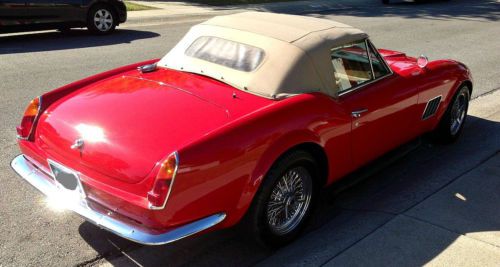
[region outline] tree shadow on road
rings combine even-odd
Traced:
[[[413,142],[391,152],[366,168],[345,178],[350,181],[361,176],[361,181],[347,187],[345,183],[337,184],[326,189],[322,195],[322,200],[309,225],[302,237],[286,247],[276,251],[267,250],[251,243],[244,241],[236,229],[229,229],[187,238],[174,243],[161,246],[142,246],[103,231],[89,223],[83,223],[80,227],[80,233],[83,239],[98,252],[101,257],[118,266],[136,265],[149,266],[166,265],[170,266],[199,265],[248,266],[261,263],[272,266],[294,265],[320,265],[341,254],[368,236],[381,235],[379,228],[388,224],[406,220],[412,212],[436,204],[424,202],[439,192],[454,190],[453,185],[474,169],[496,154],[500,148],[500,123],[469,115],[463,136],[453,145],[436,145],[426,137],[422,138],[416,147]],[[458,239],[460,235],[500,230],[499,214],[498,207],[491,203],[475,203],[470,192],[471,201],[467,202],[456,200],[453,205],[438,199],[441,207],[437,207],[435,213],[429,213],[426,219],[430,221],[451,220],[450,231],[442,231],[432,225],[426,225],[423,230],[438,229],[436,233],[432,233],[417,239],[405,235],[412,235],[413,225],[397,226],[403,231],[400,235],[386,231],[381,233],[389,238],[403,239],[405,246],[399,247],[389,242],[379,246],[389,251],[378,251],[374,254],[367,254],[363,261],[379,260],[413,266],[420,266],[429,262],[439,255]],[[467,190],[481,194],[491,194],[495,189],[484,188],[485,183],[475,182]],[[397,262],[389,258],[402,252]],[[478,216],[483,216],[483,220],[469,221]],[[481,207],[481,213],[476,215],[477,207]],[[493,195],[488,198],[499,198]]]
[[[475,20],[500,21],[500,2],[493,0],[452,0],[448,1],[438,0],[429,0],[416,2],[412,1],[393,1],[388,5],[383,5],[380,0],[364,1],[331,1],[315,2],[310,5],[304,4],[303,1],[298,2],[292,1],[285,3],[271,3],[264,5],[246,5],[243,0],[239,2],[239,5],[222,5],[228,1],[222,0],[204,0],[182,1],[156,0],[160,2],[174,2],[178,5],[187,5],[203,7],[213,10],[238,10],[242,9],[269,12],[297,14],[324,14],[340,16],[375,17],[392,17],[415,18],[421,18],[441,20]]]
[[[372,17],[399,17],[411,19],[421,18],[439,20],[471,20],[500,21],[500,2],[489,0],[457,0],[453,1],[426,1],[419,3],[400,2],[388,5],[381,5],[362,7],[348,7],[322,11],[318,14],[329,14],[339,16]]]
[[[87,30],[72,30],[67,33],[62,33],[55,31],[50,31],[20,34],[16,35],[0,36],[0,54],[24,53],[31,52],[51,51],[82,48],[93,47],[106,46],[125,43],[130,43],[137,40],[152,38],[160,36],[157,32],[144,31],[125,29],[117,29],[113,34],[102,36],[91,35]]]

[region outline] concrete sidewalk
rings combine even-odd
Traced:
[[[312,1],[302,1],[280,2],[246,5],[215,6],[186,2],[142,1],[129,1],[131,2],[156,8],[152,10],[134,11],[128,12],[128,19],[125,25],[132,24],[169,22],[183,21],[187,19],[207,19],[213,16],[228,14],[246,11],[257,11],[296,14],[310,13],[335,9],[349,8],[345,5],[363,1],[359,0],[352,1],[340,0],[333,1],[331,0],[314,0]]]

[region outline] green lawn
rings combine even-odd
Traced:
[[[138,4],[126,1],[125,2],[125,6],[126,4],[127,11],[134,11],[147,10],[156,9],[156,8],[148,6]]]

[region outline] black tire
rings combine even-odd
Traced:
[[[114,31],[118,23],[118,17],[114,9],[108,5],[102,4],[97,4],[92,6],[87,16],[87,27],[90,32],[97,35],[102,35],[109,34]],[[95,21],[96,18],[104,18],[101,20]]]
[[[279,159],[268,172],[255,196],[251,206],[246,215],[242,224],[246,236],[260,244],[270,248],[274,248],[282,246],[292,241],[300,234],[312,212],[318,194],[317,175],[318,166],[312,156],[307,152],[298,150],[287,154]],[[286,206],[293,204],[302,205],[303,209],[297,209],[296,213],[292,213],[291,219],[293,228],[277,232],[277,227],[272,225],[269,218],[268,209],[270,207],[270,201],[277,201],[271,198],[276,196],[275,190],[279,190],[278,184],[288,174],[296,171],[300,172],[303,182],[302,192],[307,192],[310,185],[310,195],[309,200],[296,201],[295,196],[298,194],[281,195],[283,198],[282,203],[287,202]],[[290,198],[294,198],[293,202],[290,202]]]
[[[435,140],[441,143],[451,143],[456,141],[461,134],[466,120],[470,97],[470,89],[466,85],[462,85],[457,91],[454,96],[448,107],[439,124],[433,133]],[[456,105],[460,105],[463,104],[464,111],[463,118],[457,128],[456,124],[456,120],[458,111],[458,106]]]

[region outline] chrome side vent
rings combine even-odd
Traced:
[[[440,103],[442,96],[438,96],[434,98],[428,101],[428,102],[422,116],[422,120],[425,120],[429,118],[435,114],[440,104]]]

